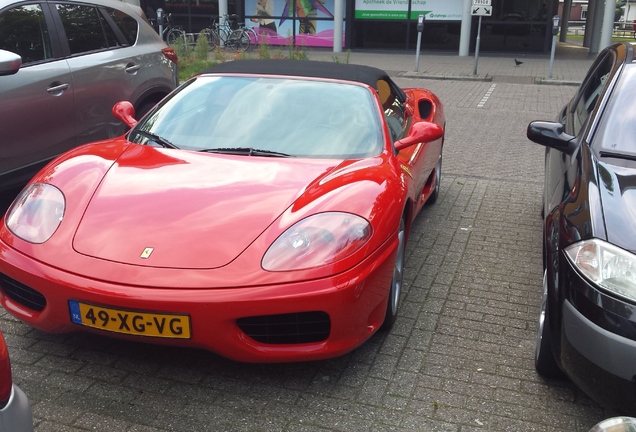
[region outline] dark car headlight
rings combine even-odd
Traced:
[[[28,242],[37,244],[46,242],[52,236],[59,226],[63,218],[65,210],[65,199],[63,193],[57,188],[51,185],[42,183],[33,183],[25,188],[17,197],[6,214],[5,222],[8,229],[16,236]]]
[[[566,255],[575,268],[579,271],[591,282],[601,288],[630,301],[636,301],[636,255],[611,244],[598,239],[592,239],[575,243],[565,248]]]
[[[372,232],[371,226],[367,220],[354,214],[338,212],[328,212],[313,215],[298,222],[289,228],[274,241],[265,254],[262,261],[262,268],[269,271],[284,271],[305,269],[328,265],[349,256],[361,248],[370,239]]]

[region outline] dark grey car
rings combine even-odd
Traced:
[[[528,126],[527,137],[546,148],[545,159],[543,245],[544,276],[534,364],[539,374],[549,378],[565,375],[597,402],[617,411],[632,414],[636,413],[636,138],[634,134],[634,120],[636,116],[636,43],[620,43],[608,47],[599,53],[578,90],[557,117],[557,121],[535,121]]]
[[[81,144],[119,135],[125,132],[125,126],[111,115],[111,110],[116,101],[125,100],[132,102],[139,117],[177,86],[177,59],[174,51],[167,46],[148,23],[141,9],[129,4],[113,0],[37,0],[26,2],[11,0],[0,0],[0,50],[9,51],[0,54],[0,121],[3,136],[0,142],[0,190],[24,182],[45,163],[63,152]],[[22,62],[11,62],[11,53],[19,55]]]

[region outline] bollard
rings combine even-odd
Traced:
[[[551,52],[548,77],[550,80],[552,77],[554,58],[555,54],[556,42],[556,37],[558,33],[559,29],[560,22],[560,18],[558,15],[554,15],[553,18],[552,35],[553,33]]]
[[[162,38],[163,40],[163,32],[164,16],[164,12],[162,8],[158,8],[156,12],[158,28],[158,32],[159,34]]]
[[[421,38],[424,26],[425,15],[421,14],[418,17],[417,27],[418,35],[417,40],[416,55],[415,72],[418,72],[419,68],[419,60],[421,44]]]

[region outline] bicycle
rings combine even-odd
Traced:
[[[181,48],[185,48],[188,43],[188,39],[186,33],[182,28],[178,26],[174,26],[170,23],[171,13],[164,15],[164,23],[162,31],[160,35],[167,45],[172,46],[178,46]],[[155,18],[148,21],[154,26],[157,26]]]
[[[250,45],[254,45],[258,44],[259,37],[257,32],[255,31],[253,27],[248,27],[243,23],[238,23],[238,28],[244,30],[248,35],[250,39]]]
[[[236,29],[232,29],[230,22],[230,19],[237,19],[236,15],[229,16],[228,14],[223,14],[222,19],[223,24],[216,23],[213,18],[212,28],[208,28],[204,30],[208,39],[209,44],[212,50],[217,46],[221,46],[238,51],[245,51],[249,48],[251,40],[250,33],[245,27],[240,27]]]

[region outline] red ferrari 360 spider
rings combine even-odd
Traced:
[[[89,331],[129,339],[203,348],[240,361],[259,362],[315,360],[345,354],[360,345],[382,326],[389,329],[396,319],[403,279],[405,246],[412,221],[424,204],[438,198],[445,118],[439,99],[427,89],[400,89],[383,71],[368,67],[312,61],[252,60],[223,63],[187,81],[136,123],[130,103],[118,102],[112,112],[132,128],[125,136],[80,147],[60,156],[31,180],[6,213],[0,231],[0,300],[3,307],[25,323],[47,332]]]

